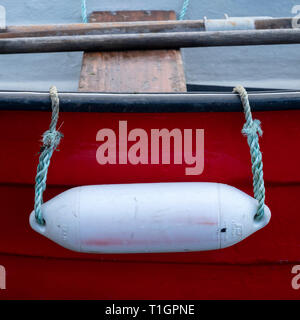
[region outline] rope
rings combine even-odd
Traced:
[[[41,147],[38,167],[37,168],[36,182],[35,189],[35,202],[34,206],[35,216],[37,221],[40,225],[44,225],[45,221],[42,215],[41,207],[43,203],[43,193],[46,188],[46,184],[48,169],[53,152],[56,150],[60,142],[62,135],[59,131],[56,130],[56,127],[59,115],[59,102],[58,93],[56,87],[52,86],[50,89],[50,96],[52,104],[52,116],[50,125],[49,129],[44,133],[42,137],[43,146]]]
[[[265,191],[263,175],[263,170],[262,155],[260,150],[259,141],[259,136],[261,136],[263,132],[262,131],[259,120],[253,120],[247,92],[244,87],[240,86],[236,86],[233,91],[239,94],[244,110],[246,122],[242,130],[243,135],[247,136],[247,141],[250,148],[251,160],[252,164],[253,184],[254,197],[258,202],[258,208],[255,217],[256,220],[259,220],[263,217],[264,213]]]
[[[88,23],[88,19],[87,10],[86,0],[81,0],[81,11],[82,19],[83,23]]]
[[[189,4],[190,0],[184,0],[181,11],[179,16],[179,20],[184,20],[184,18],[186,14]]]
[[[233,91],[239,94],[244,110],[246,122],[243,127],[242,131],[243,135],[247,136],[247,139],[250,150],[252,166],[254,196],[258,203],[258,208],[255,217],[256,220],[260,220],[264,214],[265,192],[263,173],[262,155],[260,149],[259,142],[259,138],[262,134],[262,131],[259,120],[253,120],[247,92],[244,87],[238,86],[233,89]],[[55,86],[50,87],[50,96],[52,104],[52,116],[49,129],[43,135],[43,145],[40,151],[39,163],[37,169],[35,192],[35,205],[34,203],[35,218],[40,225],[44,225],[45,221],[42,214],[41,207],[43,203],[43,193],[46,188],[46,183],[48,170],[53,152],[56,150],[60,142],[62,135],[56,128],[59,115],[59,99],[57,90]]]

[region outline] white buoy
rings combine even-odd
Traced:
[[[237,243],[268,224],[271,214],[269,208],[265,205],[265,213],[262,219],[258,221],[254,219],[257,209],[257,201],[245,193],[231,186],[215,183],[202,183],[163,183],[108,185],[101,185],[77,187],[64,192],[42,205],[42,212],[46,223],[43,227],[37,223],[33,211],[30,216],[30,224],[34,230],[64,247],[75,251],[93,253],[132,253],[197,251],[219,249],[227,247]]]

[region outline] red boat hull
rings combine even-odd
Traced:
[[[294,276],[291,272],[292,266],[300,263],[300,242],[298,225],[300,221],[300,171],[298,167],[300,160],[299,140],[300,136],[300,111],[257,112],[254,117],[261,120],[264,134],[260,141],[263,157],[266,188],[266,202],[272,212],[272,219],[267,227],[235,246],[222,250],[206,252],[169,254],[90,255],[71,252],[40,236],[29,228],[28,217],[33,208],[34,184],[41,135],[49,126],[50,114],[39,112],[1,112],[0,123],[0,185],[1,203],[0,264],[7,269],[7,290],[0,290],[0,298],[23,298],[130,299],[204,299],[221,299],[300,298],[300,292],[292,288],[291,281]],[[246,140],[241,133],[244,117],[242,113],[153,114],[110,114],[64,113],[60,115],[64,137],[57,152],[53,156],[49,172],[45,201],[68,188],[79,185],[117,183],[190,181],[205,181],[227,183],[252,195],[252,180],[249,150]],[[96,159],[96,151],[100,144],[96,139],[97,130],[110,127],[117,133],[120,120],[128,120],[128,129],[143,128],[148,132],[152,129],[204,129],[204,172],[198,176],[185,175],[186,164],[178,165],[99,165]]]

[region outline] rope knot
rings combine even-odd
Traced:
[[[243,135],[250,137],[255,138],[257,134],[260,136],[262,136],[263,132],[261,128],[261,122],[258,120],[256,119],[249,123],[245,123],[243,128],[242,131]]]
[[[59,115],[59,99],[57,90],[54,86],[50,88],[50,95],[52,106],[52,114],[50,126],[48,130],[44,132],[42,138],[43,146],[41,147],[38,167],[37,168],[36,182],[35,189],[35,203],[34,207],[35,215],[37,221],[40,225],[44,225],[46,223],[43,217],[42,211],[41,207],[43,202],[43,193],[46,189],[46,185],[48,169],[52,155],[58,146],[63,135],[58,131],[57,132],[56,127]]]
[[[262,218],[264,214],[265,190],[263,176],[263,169],[262,156],[259,145],[259,138],[262,134],[261,124],[259,120],[253,120],[252,114],[247,92],[244,87],[240,86],[236,86],[232,91],[238,93],[243,106],[246,121],[243,127],[242,132],[243,135],[247,136],[247,139],[250,150],[252,164],[253,184],[254,197],[258,202],[258,206],[256,214],[254,219],[258,220]]]
[[[43,135],[43,140],[42,138],[44,148],[53,148],[55,151],[58,146],[60,142],[61,138],[63,136],[59,131],[55,130],[53,131],[47,130]]]

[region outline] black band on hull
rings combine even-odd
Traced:
[[[164,113],[187,112],[241,112],[243,109],[239,98],[237,94],[229,93],[160,93],[139,93],[135,94],[129,93],[78,93],[59,92],[60,112],[95,112],[134,113]],[[6,91],[0,91],[0,110],[13,111],[51,111],[51,102],[48,92],[28,92]],[[259,91],[254,91],[249,94],[249,100],[253,111],[300,110],[300,91],[284,91],[280,90],[271,92]]]

